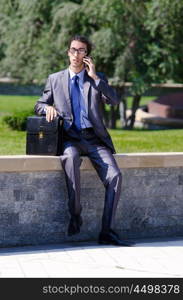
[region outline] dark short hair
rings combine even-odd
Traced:
[[[91,42],[87,37],[80,35],[76,35],[72,37],[69,42],[69,45],[68,45],[70,49],[70,46],[72,42],[72,41],[77,40],[75,41],[79,41],[85,44],[86,44],[87,48],[87,55],[89,55],[93,47],[92,43]]]

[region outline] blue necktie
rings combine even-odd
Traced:
[[[74,123],[75,127],[79,130],[81,130],[80,113],[80,96],[81,98],[80,91],[78,81],[79,77],[76,75],[75,75],[72,80],[71,89],[71,98],[72,108],[74,119]]]

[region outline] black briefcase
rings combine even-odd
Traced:
[[[63,154],[62,153],[62,148],[63,142],[62,144],[63,136],[63,119],[60,117],[56,117],[53,121],[49,122],[47,121],[45,116],[31,116],[27,118],[27,124],[26,147],[26,154],[31,155],[54,155],[54,156]]]

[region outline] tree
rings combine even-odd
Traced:
[[[156,0],[148,3],[147,7],[148,11],[148,17],[146,21],[145,25],[151,37],[151,42],[148,47],[151,57],[144,56],[144,60],[151,70],[152,76],[154,80],[158,80],[159,82],[163,82],[166,80],[171,80],[175,82],[182,82],[183,74],[182,64],[183,60],[182,54],[183,46],[183,42],[182,38],[183,32],[183,2],[178,0],[170,1],[172,0],[162,0],[160,1]]]
[[[29,82],[33,81],[37,76],[37,69],[42,66],[42,74],[45,75],[47,70],[46,60],[42,63],[40,52],[41,49],[43,56],[48,54],[48,51],[44,49],[49,49],[49,45],[48,36],[45,34],[48,30],[51,19],[50,12],[55,1],[44,0],[38,1],[34,0],[30,1],[22,0],[13,0],[6,3],[1,3],[3,15],[1,21],[2,22],[6,23],[5,29],[3,34],[6,45],[6,55],[2,62],[2,67],[1,72],[10,76],[21,79],[22,81]]]
[[[35,82],[42,83],[46,79],[49,73],[55,72],[67,66],[67,56],[68,38],[77,33],[87,35],[95,45],[93,54],[98,70],[106,73],[112,83],[117,89],[121,96],[120,114],[124,128],[134,128],[135,114],[140,102],[141,96],[149,87],[151,83],[165,82],[169,80],[181,82],[183,73],[182,64],[182,54],[183,2],[178,0],[104,0],[61,0],[38,0],[0,0],[0,53],[1,67],[0,74],[18,78],[24,82]],[[126,112],[126,104],[124,82],[131,82],[130,92],[133,96],[132,113],[127,119]],[[105,107],[107,125],[114,128],[116,119],[119,115],[119,107],[106,111]]]
[[[116,72],[120,79],[123,75],[126,81],[131,81],[133,84],[130,90],[133,96],[132,113],[130,117],[125,119],[125,128],[133,128],[135,118],[135,114],[140,102],[141,95],[148,89],[151,83],[164,83],[170,80],[176,82],[182,82],[183,75],[182,64],[182,53],[183,43],[182,39],[183,27],[183,3],[180,1],[161,0],[163,1],[155,0],[157,1],[144,1],[144,3],[138,2],[139,6],[139,11],[131,12],[131,19],[127,27],[131,28],[131,41],[127,42],[126,47],[121,56],[121,64],[124,67],[119,70],[116,67]],[[127,33],[126,36],[130,36]]]

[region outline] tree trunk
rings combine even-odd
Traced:
[[[123,86],[121,87],[116,87],[117,92],[121,100],[118,107],[118,114],[120,119],[121,125],[121,126],[123,129],[126,125],[126,112],[127,106],[125,94],[125,87]]]
[[[127,118],[126,127],[128,129],[133,129],[135,121],[136,114],[136,110],[138,109],[141,97],[141,95],[135,95],[133,98],[132,108],[132,112],[130,116]]]
[[[111,106],[110,109],[110,114],[109,123],[108,125],[110,129],[116,129],[116,122],[119,116],[119,105],[115,105],[117,106]]]

